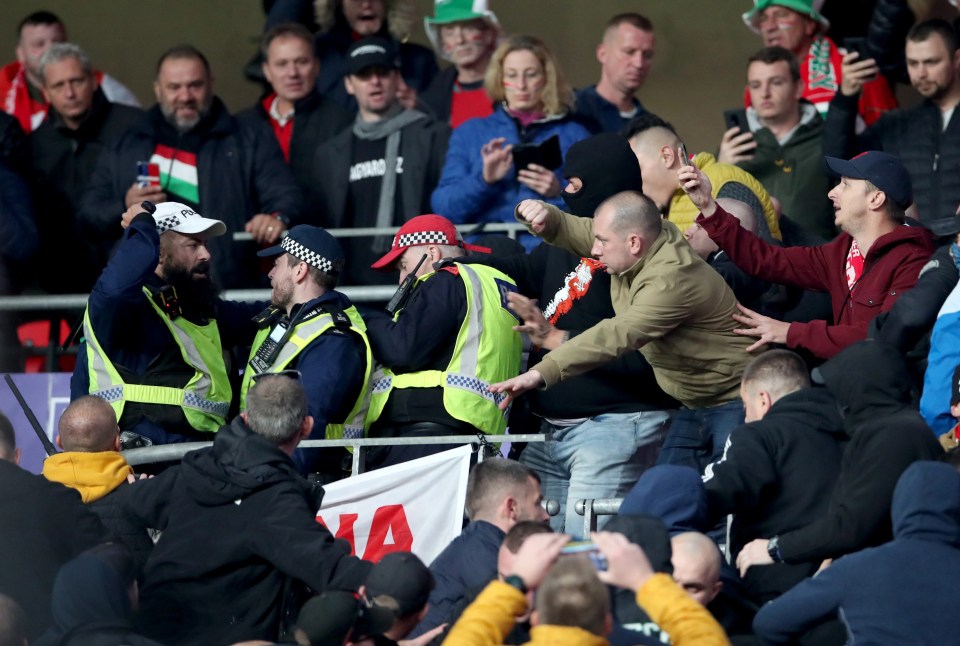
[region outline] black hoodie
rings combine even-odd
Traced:
[[[827,513],[805,527],[780,535],[779,546],[784,560],[791,563],[832,558],[889,541],[892,537],[889,509],[897,480],[907,467],[915,461],[938,459],[942,450],[934,435],[911,403],[910,381],[905,361],[894,347],[880,342],[866,341],[848,347],[814,372],[814,380],[821,380],[835,396],[844,417],[845,430],[851,438],[842,457],[840,474],[831,497]]]
[[[960,572],[960,477],[951,466],[943,463],[923,462],[912,465],[906,470],[896,486],[891,509],[895,538],[891,543],[844,557],[819,574],[761,610],[754,623],[755,632],[769,643],[784,643],[820,621],[840,614],[847,628],[851,644],[882,644],[886,646],[925,644],[956,644],[958,640],[955,620],[956,588]]]
[[[213,447],[187,454],[181,466],[130,487],[127,509],[148,526],[164,530],[145,569],[141,616],[142,632],[163,643],[192,644],[226,644],[253,639],[277,639],[284,587],[292,580],[304,583],[317,593],[325,589],[357,590],[369,569],[369,564],[350,556],[350,546],[330,534],[315,518],[324,491],[300,477],[290,457],[237,419],[217,433]]]
[[[768,537],[804,527],[827,513],[829,497],[826,493],[832,490],[840,473],[841,457],[847,438],[836,400],[825,388],[806,388],[779,398],[762,419],[739,427],[731,433],[721,460],[707,467],[704,478],[710,517],[715,521],[728,514],[734,514],[730,538],[731,555],[735,558],[745,544],[756,538]],[[745,581],[747,589],[757,602],[765,602],[781,594],[804,578],[813,574],[819,565],[817,561],[749,569]]]

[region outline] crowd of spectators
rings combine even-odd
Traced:
[[[0,72],[0,293],[89,294],[68,405],[39,476],[19,468],[21,435],[0,415],[0,645],[360,644],[734,644],[953,643],[952,594],[960,573],[960,228],[960,131],[960,24],[912,13],[920,3],[863,1],[832,25],[839,1],[757,0],[743,9],[744,37],[761,36],[745,67],[744,103],[723,113],[728,124],[716,151],[690,150],[667,114],[652,114],[638,96],[655,68],[655,25],[637,12],[612,15],[599,38],[597,83],[574,90],[547,41],[500,22],[486,0],[439,0],[422,24],[432,49],[407,41],[417,17],[408,0],[275,0],[268,9],[260,51],[245,72],[265,85],[260,100],[234,115],[216,94],[211,63],[196,44],[173,45],[155,63],[155,104],[147,109],[72,41],[58,16],[38,10],[18,23],[17,59]],[[463,531],[429,563],[402,549],[368,562],[316,520],[327,484],[350,476],[345,448],[304,448],[303,440],[371,437],[404,439],[479,435],[482,441],[467,480]],[[363,450],[364,471],[383,469],[446,450],[449,444],[395,444]],[[213,444],[138,475],[126,449],[200,440]],[[400,283],[386,308],[356,306],[339,287]],[[18,369],[13,316],[0,315],[0,367]],[[513,445],[508,457],[494,456],[486,437],[542,432],[544,441]],[[221,299],[221,290],[270,284],[269,301],[243,302]],[[499,222],[525,226],[517,241],[482,231]],[[593,518],[583,502],[611,503],[617,512]],[[326,230],[377,228],[375,235],[338,237]],[[920,100],[899,109],[897,83]]]

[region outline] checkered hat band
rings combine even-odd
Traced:
[[[165,217],[156,223],[158,234],[162,234],[167,231],[173,229],[181,223],[179,216],[175,215],[172,215]]]
[[[398,235],[394,243],[394,248],[402,248],[427,244],[459,245],[461,243],[457,240],[450,241],[445,233],[441,231],[420,231],[420,232]]]
[[[281,242],[281,248],[307,264],[329,274],[337,273],[332,262],[319,254],[316,253],[287,236]]]

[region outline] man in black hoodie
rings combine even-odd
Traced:
[[[164,531],[145,569],[141,600],[141,632],[163,643],[207,645],[278,638],[285,602],[291,602],[291,591],[304,584],[316,593],[326,589],[357,590],[369,571],[369,564],[351,556],[348,543],[335,539],[316,519],[324,489],[301,478],[290,456],[301,440],[309,435],[314,421],[308,416],[305,392],[299,381],[283,375],[262,375],[247,394],[247,411],[217,433],[213,447],[187,454],[181,466],[127,488],[126,511],[147,526]]]
[[[533,413],[543,419],[542,432],[551,435],[548,443],[528,445],[520,460],[539,474],[545,498],[559,500],[562,512],[551,520],[552,529],[580,537],[584,525],[575,511],[576,500],[588,498],[611,498],[623,496],[647,468],[656,463],[671,410],[678,405],[657,386],[652,369],[640,353],[630,352],[593,371],[565,381],[549,390],[531,391],[528,396]],[[528,255],[477,258],[503,271],[516,281],[522,298],[509,297],[535,347],[531,353],[530,366],[535,366],[550,349],[614,314],[610,296],[610,278],[598,260],[579,257],[555,246],[541,244]],[[570,183],[561,194],[573,214],[591,218],[601,202],[622,191],[642,191],[639,163],[624,139],[612,133],[603,133],[574,144],[568,152],[564,172]]]
[[[932,432],[911,402],[910,381],[905,361],[896,348],[878,341],[864,341],[847,348],[813,372],[813,381],[825,384],[839,402],[846,432],[850,437],[841,460],[840,473],[832,493],[826,513],[802,527],[767,538],[758,538],[745,545],[736,560],[742,574],[753,566],[762,566],[777,562],[793,564],[831,559],[868,547],[879,545],[893,538],[889,508],[897,481],[907,467],[915,461],[939,459],[943,451]]]
[[[730,554],[735,558],[746,543],[757,537],[781,534],[808,525],[826,513],[829,499],[823,492],[832,490],[840,472],[841,456],[847,439],[836,400],[825,388],[811,388],[804,360],[788,350],[772,350],[760,355],[745,368],[740,391],[746,413],[746,423],[733,431],[727,441],[722,459],[708,466],[703,477],[711,522],[733,513],[729,542]],[[761,604],[778,596],[815,572],[820,561],[775,564],[765,568],[750,568],[744,578],[746,590],[754,601]]]

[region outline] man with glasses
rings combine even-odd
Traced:
[[[311,439],[363,437],[367,404],[366,396],[372,361],[365,325],[356,309],[345,295],[335,290],[345,262],[339,243],[324,229],[308,225],[297,225],[276,245],[259,252],[259,256],[276,258],[269,275],[272,285],[271,306],[257,317],[259,330],[252,346],[241,388],[241,408],[246,408],[246,396],[253,379],[260,375],[282,371],[301,378],[307,397],[309,414],[315,420]],[[339,460],[346,453],[341,450],[312,451],[303,458],[309,471],[317,468],[331,480],[341,476]]]
[[[436,120],[448,122],[453,129],[471,118],[481,118],[493,114],[493,104],[483,87],[485,74],[500,34],[500,26],[495,14],[487,8],[487,0],[437,0],[435,10],[435,15],[424,19],[426,33],[438,55],[453,64],[439,73],[425,92],[420,95],[420,101],[431,110]]]

